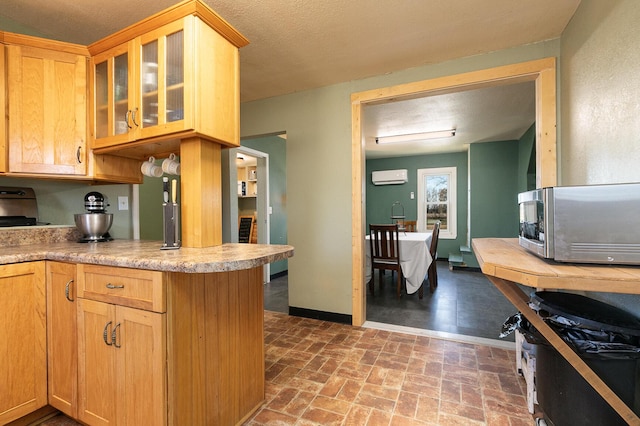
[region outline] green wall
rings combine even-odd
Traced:
[[[470,238],[495,237],[517,237],[518,217],[517,194],[523,190],[520,185],[526,185],[533,140],[535,136],[535,124],[518,141],[487,142],[471,144],[469,152],[367,160],[366,165],[366,223],[391,223],[391,205],[398,200],[404,207],[407,220],[417,219],[417,199],[410,200],[410,192],[417,193],[417,169],[439,167],[457,167],[457,238],[453,240],[441,239],[438,246],[439,258],[447,258],[450,253],[459,253],[461,246],[467,246],[468,223],[470,223]],[[407,168],[409,181],[405,184],[399,185],[376,186],[371,183],[371,171]],[[480,267],[473,254],[464,256],[465,263],[470,267]]]
[[[518,170],[518,191],[523,192],[537,188],[536,187],[536,171],[535,130],[535,122],[519,140]]]
[[[469,152],[470,178],[470,224],[471,238],[496,237],[516,238],[518,234],[518,207],[517,203],[518,185],[518,167],[519,145],[518,141],[495,142],[471,144]],[[469,266],[478,266],[477,259],[464,259]]]
[[[163,232],[163,213],[162,209],[163,197],[163,192],[162,177],[157,178],[153,177],[144,176],[143,183],[139,185],[139,203],[140,239],[145,240],[157,240],[161,241],[164,239]],[[176,179],[178,182],[178,203],[181,203],[180,184],[180,176],[166,175],[162,175],[169,177],[169,180]],[[160,167],[163,160],[156,160],[155,163]]]
[[[240,142],[242,146],[269,154],[269,203],[272,208],[272,213],[270,217],[270,240],[271,244],[288,244],[287,229],[287,198],[286,175],[286,144],[285,140],[277,136],[268,136],[258,138],[244,139]],[[288,270],[288,260],[285,259],[271,264],[270,274],[274,275]]]
[[[468,186],[467,169],[467,152],[459,152],[458,153],[427,155],[366,160],[366,216],[364,220],[366,225],[373,223],[391,223],[391,205],[398,200],[404,208],[406,220],[417,220],[417,170],[424,168],[447,167],[457,167],[457,238],[453,240],[440,238],[438,245],[438,258],[448,258],[449,253],[458,253],[461,245],[466,245],[467,235],[467,190]],[[408,183],[397,185],[374,186],[371,180],[371,175],[374,170],[408,169]],[[416,194],[414,200],[410,199],[410,192]]]
[[[364,265],[352,265],[353,239],[359,236],[352,236],[352,195],[351,94],[358,92],[516,63],[559,55],[560,42],[556,39],[485,54],[419,67],[383,75],[241,104],[241,135],[245,137],[286,132],[288,232],[289,243],[295,248],[295,254],[289,261],[289,305],[295,307],[344,314],[352,314],[352,268],[364,268]],[[363,225],[360,237],[365,236]]]
[[[84,206],[84,197],[87,192],[98,191],[107,197],[110,205],[107,209],[107,213],[113,213],[113,223],[109,232],[112,237],[119,239],[132,239],[132,223],[131,210],[119,211],[117,204],[118,196],[127,196],[129,200],[129,206],[132,207],[132,190],[131,185],[120,184],[116,185],[91,185],[87,183],[75,181],[57,181],[45,179],[28,179],[8,177],[0,177],[0,186],[19,187],[29,187],[34,189],[38,205],[39,221],[56,225],[70,225],[75,226],[74,213],[86,213]]]

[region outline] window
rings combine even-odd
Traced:
[[[440,168],[418,169],[418,231],[425,232],[432,230],[433,225],[436,221],[440,221],[441,225],[440,230],[440,238],[449,239],[454,239],[457,237],[456,214],[456,167],[447,167],[445,168]]]

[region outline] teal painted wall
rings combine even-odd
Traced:
[[[517,237],[518,227],[518,208],[517,204],[518,184],[518,168],[519,146],[518,140],[471,144],[469,152],[470,176],[470,228],[471,238],[496,237]],[[469,266],[478,266],[477,260],[469,256],[465,260]]]
[[[288,244],[287,229],[287,198],[286,175],[286,141],[278,136],[263,137],[250,139],[244,139],[240,142],[242,146],[269,154],[269,201],[272,208],[272,213],[270,219],[270,240],[271,244]],[[285,259],[271,264],[270,274],[274,275],[288,270],[288,260]]]
[[[396,201],[400,201],[404,208],[406,220],[414,220],[417,216],[417,199],[410,200],[410,192],[417,193],[417,169],[439,167],[457,167],[457,195],[458,201],[457,222],[457,238],[453,240],[440,239],[438,248],[439,258],[447,258],[450,253],[458,253],[460,247],[467,244],[468,223],[466,215],[470,214],[471,238],[492,237],[517,237],[518,219],[517,194],[526,190],[531,157],[535,140],[535,124],[517,141],[507,141],[472,144],[469,152],[420,156],[370,160],[366,161],[366,223],[391,223],[391,206]],[[375,186],[371,182],[372,170],[407,169],[409,181],[402,185]],[[465,261],[469,267],[479,267],[474,255],[465,255]],[[535,175],[532,181],[535,187]],[[469,205],[467,194],[471,200]]]
[[[535,122],[519,140],[518,173],[518,191],[521,192],[531,190],[536,188],[536,166],[535,137]]]
[[[467,209],[468,205],[467,196],[468,180],[467,153],[461,152],[456,153],[366,160],[366,211],[365,224],[378,223],[378,224],[391,223],[391,208],[394,202],[399,201],[404,208],[406,220],[417,220],[417,169],[447,167],[457,167],[457,236],[455,240],[440,239],[438,245],[438,252],[439,258],[447,258],[450,252],[458,253],[460,245],[466,245],[467,233]],[[399,185],[374,186],[371,181],[372,170],[408,169],[408,183]],[[410,192],[416,194],[414,200],[410,199]]]

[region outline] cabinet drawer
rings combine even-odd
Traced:
[[[78,297],[162,313],[166,311],[165,287],[162,272],[115,267],[84,264],[78,264]]]

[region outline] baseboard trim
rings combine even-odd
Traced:
[[[289,306],[289,315],[294,316],[338,323],[352,325],[352,315],[342,314],[329,312]]]
[[[463,266],[456,265],[452,265],[451,270],[456,271],[460,271],[477,272],[481,272],[481,268],[477,267]]]
[[[288,275],[288,270],[287,270],[274,274],[270,275],[270,279],[272,280]]]

